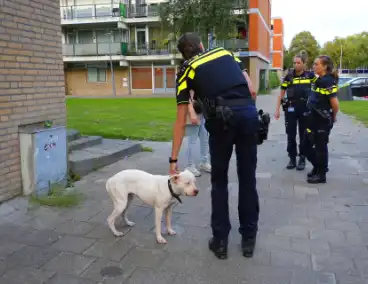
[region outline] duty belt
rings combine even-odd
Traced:
[[[252,98],[248,98],[230,99],[222,98],[216,100],[216,104],[217,106],[230,107],[239,107],[243,106],[245,107],[251,105],[255,106],[255,102]]]

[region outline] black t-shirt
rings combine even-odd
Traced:
[[[209,99],[215,99],[218,95],[227,98],[233,97],[236,98],[242,97],[246,98],[251,97],[248,85],[243,73],[244,68],[240,60],[231,53],[223,48],[216,48],[205,52],[185,62],[181,67],[177,75],[176,84],[176,92],[177,104],[188,104],[190,96],[189,90],[193,90],[196,96],[202,99],[206,97]]]

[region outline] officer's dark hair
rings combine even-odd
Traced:
[[[306,51],[303,50],[301,51],[293,57],[295,58],[299,58],[302,62],[303,64],[307,63],[308,59],[308,55]]]
[[[329,76],[330,75],[335,78],[336,85],[338,83],[339,79],[338,71],[334,68],[334,64],[332,58],[326,55],[321,55],[317,57],[321,62],[322,65],[326,67],[326,72]]]
[[[179,38],[178,42],[177,47],[179,51],[182,55],[185,60],[187,60],[193,57],[202,52],[201,47],[201,42],[200,38],[197,34],[188,32],[184,34]]]

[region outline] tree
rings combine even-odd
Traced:
[[[368,32],[363,32],[363,33],[352,35],[345,38],[341,38],[337,37],[332,41],[326,42],[322,48],[321,53],[330,56],[333,60],[336,66],[339,66],[341,53],[342,51],[342,68],[346,68],[353,69],[361,67],[368,67]]]
[[[236,26],[236,22],[242,21],[241,22],[246,23],[246,18],[247,0],[239,0],[236,6],[233,0],[169,0],[161,4],[160,5],[159,12],[163,29],[171,31],[175,37],[170,40],[176,41],[178,36],[186,32],[196,32],[201,36],[203,41],[206,42],[209,33],[213,31],[218,39],[228,39],[230,33],[234,32]],[[236,13],[236,10],[242,10],[243,13]]]
[[[284,45],[283,65],[285,70],[286,69],[291,68],[293,65],[293,56]]]
[[[309,32],[307,31],[303,31],[294,36],[294,38],[292,39],[290,47],[288,51],[289,53],[292,57],[298,54],[302,51],[304,50],[307,52],[308,56],[308,60],[307,65],[308,67],[312,67],[314,59],[318,56],[320,51],[320,47],[314,36]]]

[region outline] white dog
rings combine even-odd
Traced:
[[[125,221],[128,226],[133,226],[136,224],[128,220],[127,215],[128,208],[134,196],[138,196],[141,200],[155,208],[155,222],[157,243],[164,244],[168,242],[162,237],[161,230],[161,222],[163,213],[165,212],[167,232],[170,236],[176,234],[171,225],[172,208],[175,203],[174,198],[181,202],[179,195],[192,196],[196,196],[199,192],[196,186],[196,178],[191,172],[187,170],[176,175],[170,176],[153,175],[140,170],[123,170],[107,180],[106,187],[107,191],[113,202],[114,210],[107,219],[108,225],[115,236],[120,236],[124,234],[116,230],[115,225],[116,218],[122,214]]]

